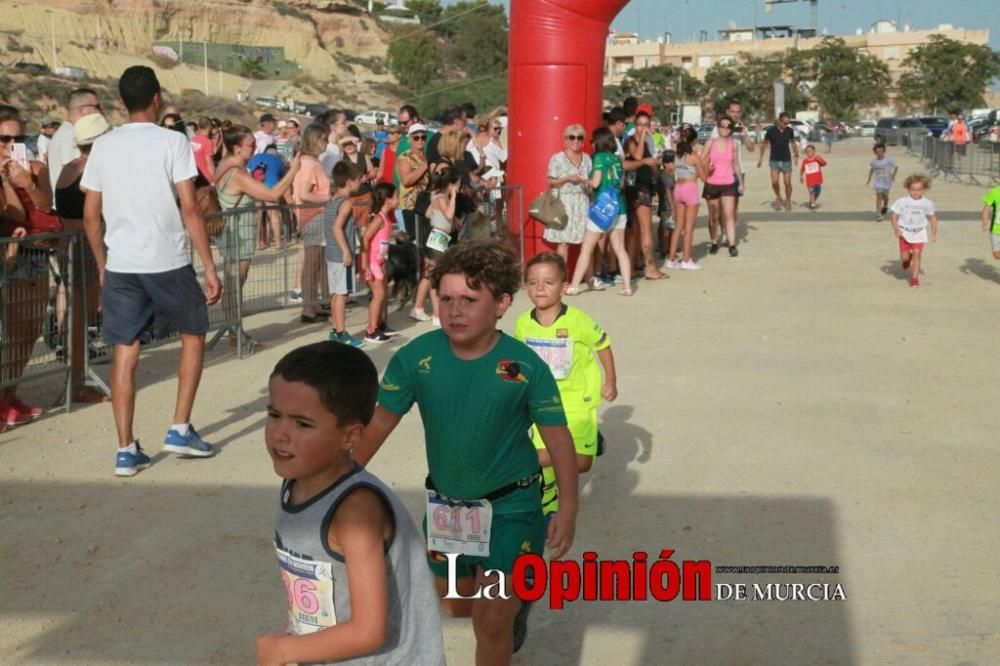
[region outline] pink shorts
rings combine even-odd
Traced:
[[[698,207],[700,204],[700,199],[696,180],[676,184],[674,190],[674,204],[677,205]]]
[[[921,251],[924,247],[925,243],[920,242],[916,243],[911,243],[901,236],[898,240],[899,240],[899,248],[900,252]]]

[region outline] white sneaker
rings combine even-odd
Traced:
[[[409,317],[414,320],[423,322],[430,321],[431,317],[422,310],[412,309],[409,314]]]
[[[590,284],[592,290],[596,291],[600,291],[605,290],[605,286],[601,280],[595,276],[591,279]]]
[[[679,267],[684,270],[701,270],[702,267],[692,260],[687,260],[689,261],[684,261],[680,263]]]
[[[671,259],[665,263],[665,268],[670,269],[676,269],[681,268],[681,262]]]

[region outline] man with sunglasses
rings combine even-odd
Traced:
[[[80,152],[75,144],[74,124],[84,117],[90,115],[100,113],[101,109],[97,94],[92,88],[79,88],[74,90],[69,94],[67,102],[67,120],[61,124],[59,128],[52,137],[48,147],[48,168],[50,184],[53,192],[56,188],[56,183],[64,166],[80,157]]]

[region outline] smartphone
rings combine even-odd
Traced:
[[[25,169],[29,171],[30,167],[28,157],[27,146],[23,143],[13,143],[11,150],[11,159],[15,161]]]

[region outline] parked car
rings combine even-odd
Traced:
[[[859,127],[859,136],[866,137],[874,136],[876,128],[876,122],[869,120],[865,120],[860,122]]]
[[[796,137],[804,136],[808,139],[813,133],[813,127],[811,123],[797,119],[791,119],[789,123],[795,133]]]
[[[874,134],[875,142],[887,145],[908,145],[915,144],[931,133],[929,129],[917,118],[882,118],[877,122]]]
[[[354,122],[360,124],[375,125],[378,120],[382,120],[386,125],[398,125],[398,120],[395,115],[385,111],[369,111],[369,112],[358,115],[354,118]]]
[[[716,126],[714,123],[706,123],[701,125],[697,128],[698,140],[703,143],[705,143],[710,140],[712,134]]]
[[[943,131],[947,129],[949,121],[948,117],[938,116],[925,116],[918,119],[926,126],[934,137],[940,137]]]

